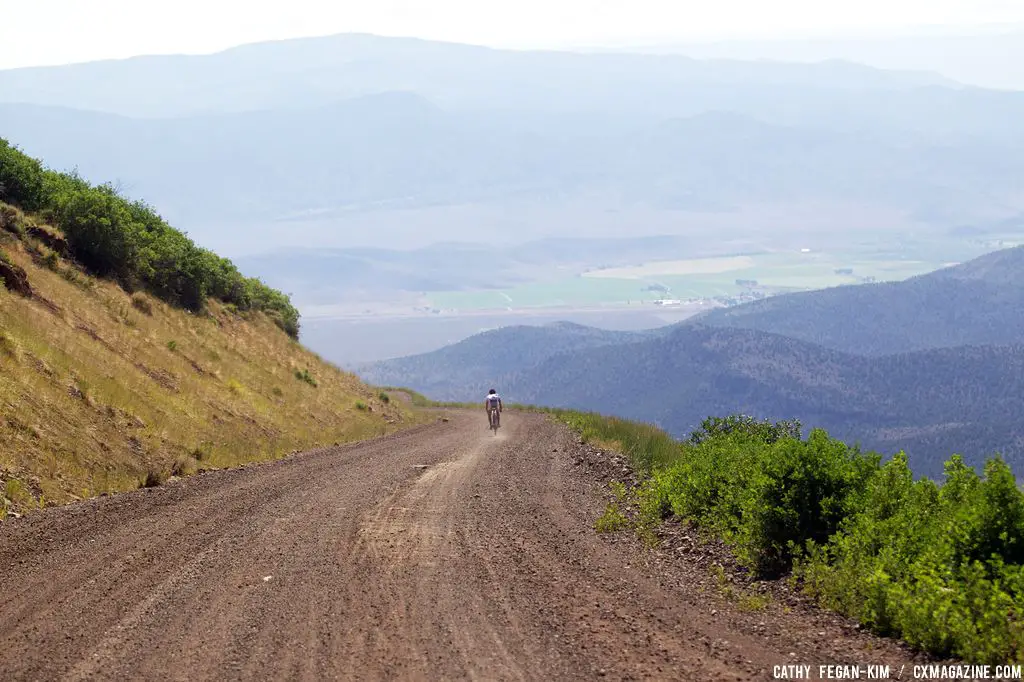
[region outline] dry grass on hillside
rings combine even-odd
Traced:
[[[198,316],[177,310],[141,293],[130,296],[115,284],[90,278],[37,242],[0,230],[0,251],[26,271],[35,297],[25,298],[0,287],[0,508],[23,509],[132,488],[201,469],[277,458],[299,449],[379,435],[419,419],[403,401],[391,400],[297,344],[261,314],[245,319],[213,301],[208,314]]]

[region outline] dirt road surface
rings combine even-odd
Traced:
[[[578,444],[568,431],[538,415],[507,413],[498,436],[488,433],[484,413],[452,411],[449,419],[363,444],[319,450],[269,464],[204,474],[158,487],[47,510],[0,525],[0,680],[379,680],[772,679],[775,665],[886,663],[897,669],[910,658],[901,648],[854,633],[837,619],[742,612],[700,589],[685,563],[644,559],[640,545],[594,533],[593,522],[606,502],[598,485],[579,463]]]

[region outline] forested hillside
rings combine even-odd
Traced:
[[[899,282],[840,287],[773,297],[734,307],[710,311],[694,321],[702,324],[753,329],[783,335],[857,354],[880,355],[924,349],[964,345],[1008,344],[1024,342],[1024,246],[992,252],[971,261]]]
[[[970,464],[980,464],[985,457],[999,451],[1015,464],[1024,460],[1024,385],[1024,346],[957,347],[872,358],[851,355],[785,337],[747,330],[684,326],[664,337],[627,345],[605,347],[552,358],[511,378],[505,392],[511,400],[595,411],[656,423],[677,436],[690,432],[707,416],[738,413],[773,419],[794,419],[827,430],[835,436],[886,453],[907,450],[912,468],[919,474],[940,475],[942,462],[954,453],[963,454]]]
[[[571,323],[557,323],[546,326],[511,326],[478,334],[458,343],[428,354],[368,364],[356,369],[365,380],[378,385],[396,385],[409,386],[435,399],[446,400],[472,400],[478,396],[481,400],[489,388],[507,385],[517,373],[536,366],[554,355],[619,344],[647,338],[647,333],[603,330]]]

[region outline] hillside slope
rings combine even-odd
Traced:
[[[751,329],[788,336],[843,351],[866,355],[879,355],[951,346],[1020,343],[1024,338],[1024,245],[991,253],[971,261],[899,282],[840,287],[768,298],[739,306],[713,310],[694,319],[691,323]]]
[[[0,510],[21,510],[163,481],[169,475],[277,458],[295,450],[378,435],[416,419],[406,408],[306,350],[281,329],[280,320],[252,308],[247,312],[211,298],[194,314],[141,291],[131,295],[113,281],[92,276],[68,258],[68,240],[59,231],[0,202],[0,406]]]
[[[481,400],[490,387],[507,384],[515,373],[535,366],[556,354],[577,352],[585,349],[625,343],[646,338],[646,333],[603,330],[572,323],[561,322],[539,327],[520,325],[506,327],[481,333],[432,353],[367,364],[357,368],[358,374],[375,385],[407,385],[438,400]]]

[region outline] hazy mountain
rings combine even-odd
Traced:
[[[465,400],[482,399],[488,389],[497,385],[506,386],[514,373],[537,365],[558,353],[572,353],[591,348],[620,344],[645,338],[658,332],[628,332],[603,330],[576,324],[561,322],[543,326],[511,326],[478,334],[458,343],[423,356],[416,356],[360,366],[355,369],[367,380],[378,385],[397,385],[413,387],[435,398]]]
[[[866,89],[891,89],[949,84],[944,78],[930,73],[887,71],[836,61],[817,64],[768,64],[733,61],[701,61],[682,56],[630,55],[589,55],[566,52],[498,50],[474,46],[412,39],[348,34],[245,45],[208,56],[154,56],[53,67],[38,67],[0,72],[1,101],[65,106],[138,116],[163,117],[205,113],[316,105],[340,99],[397,90],[415,91],[447,107],[577,112],[583,110],[662,111],[670,115],[693,114],[709,107],[708,102],[765,98],[782,89],[816,89],[857,93]]]
[[[1024,384],[1024,347],[964,347],[873,358],[848,355],[783,337],[747,330],[680,327],[667,336],[626,346],[608,347],[552,358],[512,378],[506,391],[509,397],[535,403],[595,410],[631,418],[651,420],[679,435],[686,434],[705,416],[738,412],[771,418],[798,417],[804,424],[824,427],[837,436],[886,452],[906,449],[918,474],[938,475],[941,461],[957,451],[976,464],[996,450],[1024,464]]]
[[[694,319],[701,324],[753,329],[787,336],[856,354],[879,355],[947,346],[1021,343],[1024,339],[1024,246],[998,251],[961,264],[899,282],[840,287],[773,297],[734,307],[713,310]]]
[[[439,242],[426,247],[410,249],[358,248],[292,248],[236,259],[245,270],[292,291],[303,291],[303,302],[327,304],[352,295],[403,292],[478,290],[482,288],[499,289],[551,277],[554,271],[574,267],[581,270],[596,263],[609,267],[657,259],[667,252],[693,252],[692,239],[680,236],[637,237],[611,239],[551,238],[510,245]],[[643,285],[638,283],[638,294]]]
[[[891,209],[956,222],[1024,210],[1024,139],[992,141],[968,136],[931,137],[884,130],[844,132],[770,124],[736,113],[709,112],[688,118],[667,119],[640,127],[565,132],[558,119],[537,119],[529,132],[488,113],[451,113],[412,93],[386,93],[314,107],[150,120],[31,105],[0,105],[0,129],[29,153],[58,168],[76,165],[87,178],[118,178],[135,194],[147,197],[174,221],[190,224],[341,217],[350,212],[531,201],[549,207],[578,203],[601,208],[646,207],[661,211],[727,211],[766,203],[833,202]]]
[[[1024,25],[987,26],[982,30],[960,33],[945,31],[937,34],[915,33],[844,38],[739,40],[712,42],[635,46],[620,51],[660,54],[680,54],[705,59],[777,60],[791,62],[816,62],[833,59],[843,59],[884,69],[920,70],[937,72],[963,83],[989,88],[1024,89]]]
[[[837,221],[883,223],[904,231],[923,226],[949,227],[1014,217],[1024,208],[1024,94],[964,87],[930,73],[881,70],[840,61],[800,64],[693,59],[683,56],[495,50],[464,45],[356,34],[248,45],[208,56],[164,56],[0,72],[0,132],[55,168],[76,167],[91,180],[117,179],[203,243],[236,256],[290,247],[415,246],[446,241],[523,241],[564,234],[569,225],[576,236],[692,234],[698,228],[727,232],[804,228],[826,229]],[[483,225],[494,229],[487,239],[478,239]]]

